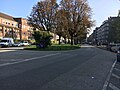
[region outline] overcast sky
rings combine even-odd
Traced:
[[[88,0],[89,4],[92,9],[93,13],[93,19],[96,20],[96,26],[99,27],[102,23],[104,20],[108,19],[108,17],[112,16],[116,16],[118,15],[118,11],[120,8],[120,1],[118,0]],[[29,16],[30,13],[33,6],[34,5],[40,0],[0,0],[0,12],[2,12],[15,17],[20,17],[27,18],[25,17]]]

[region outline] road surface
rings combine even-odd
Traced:
[[[0,52],[0,90],[102,90],[103,87],[105,83],[107,77],[110,71],[112,66],[116,59],[116,55],[113,53],[103,50],[94,47],[84,46],[80,49],[68,51],[60,51],[62,52],[56,51],[32,51],[20,50],[5,52]]]

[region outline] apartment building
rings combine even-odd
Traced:
[[[96,28],[96,40],[98,44],[107,44],[108,43],[108,39],[110,26],[110,20],[108,19],[109,20],[105,20],[100,27]]]
[[[7,37],[13,37],[17,39],[20,39],[19,33],[18,22],[15,21],[13,17],[2,13],[0,13],[0,38]],[[15,36],[15,34],[16,34],[16,35]]]
[[[21,18],[16,18],[0,12],[0,38],[7,37],[11,37],[15,39],[22,40],[28,40],[32,38],[32,27],[29,26],[27,22],[27,19]]]
[[[20,34],[21,41],[22,40],[28,40],[32,37],[32,33],[31,35],[32,31],[32,26],[31,28],[29,24],[28,26],[28,23],[26,19],[24,18],[14,18],[16,22],[17,21],[18,22],[18,26]]]
[[[115,30],[115,27],[114,29],[112,23],[116,21],[116,20],[120,20],[120,17],[116,16],[118,17],[110,17],[106,20],[103,22],[101,26],[96,28],[93,33],[93,35],[96,35],[92,38],[95,40],[96,44],[100,45],[103,44],[107,44],[115,42],[115,41],[111,39],[116,35],[112,36],[111,32],[112,34]],[[116,28],[117,28],[117,27],[116,26]]]

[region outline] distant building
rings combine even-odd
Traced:
[[[119,15],[118,17],[109,17],[108,20],[105,20],[100,27],[98,27],[94,30],[93,35],[94,38],[93,39],[95,40],[96,44],[100,45],[103,44],[108,44],[114,42],[116,42],[110,38],[113,38],[113,36],[111,36],[112,31],[116,29],[113,29],[113,27],[111,23],[117,20],[120,20],[120,19]]]
[[[27,40],[32,39],[32,34],[33,30],[32,32],[32,27],[29,26],[26,19],[22,18],[15,18],[6,14],[0,12],[0,38],[7,37],[11,37],[15,39],[22,40]]]
[[[110,27],[110,23],[109,25],[110,19],[109,19],[105,21],[104,21],[100,27],[96,28],[95,32],[96,30],[96,38],[97,44],[107,44],[108,42],[108,38]]]
[[[20,38],[23,40],[27,40],[32,39],[32,35],[33,29],[29,24],[28,26],[28,22],[27,19],[23,18],[14,18],[16,22],[17,20],[18,24],[18,27],[20,31]]]

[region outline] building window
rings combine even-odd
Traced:
[[[18,24],[16,24],[16,27],[18,27]]]

